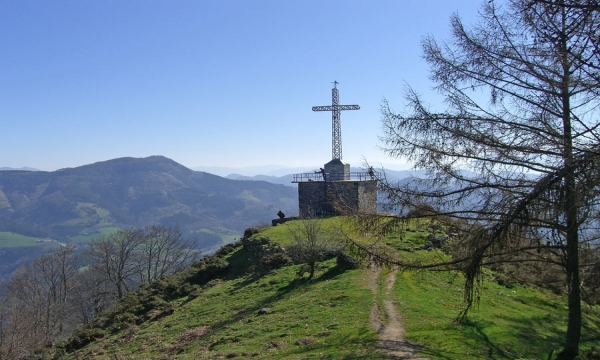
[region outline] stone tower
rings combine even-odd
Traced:
[[[293,182],[298,184],[299,206],[299,217],[326,216],[348,214],[359,212],[377,212],[377,174],[372,168],[362,172],[350,172],[350,165],[342,160],[340,111],[345,110],[357,110],[361,108],[357,105],[339,105],[339,93],[337,87],[338,82],[334,82],[334,87],[332,91],[332,106],[319,106],[313,107],[313,111],[332,111],[332,160],[324,165],[320,170],[312,173],[293,174]]]

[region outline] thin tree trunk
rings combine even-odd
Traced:
[[[566,252],[565,267],[568,291],[568,316],[567,329],[564,347],[557,359],[564,360],[572,360],[579,354],[579,345],[581,334],[581,303],[579,261],[579,238],[576,181],[575,176],[571,170],[565,175],[565,200],[564,209],[566,220]],[[563,115],[564,157],[564,163],[568,169],[574,164],[573,152],[570,95],[570,64],[567,58],[567,41],[563,38],[561,42],[561,49],[563,53],[562,110]],[[563,29],[565,16],[563,15]]]
[[[308,280],[312,279],[314,274],[315,268],[315,262],[312,262],[309,264],[310,268],[310,273],[308,278],[306,279]]]

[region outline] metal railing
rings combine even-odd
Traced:
[[[321,181],[361,181],[376,180],[380,177],[380,173],[376,171],[353,172],[345,173],[324,173],[316,171],[318,172],[308,173],[293,174],[293,179],[292,183],[304,182]]]

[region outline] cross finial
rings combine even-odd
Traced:
[[[337,84],[338,84],[340,83],[334,80],[333,85],[334,83],[334,88],[337,88]]]

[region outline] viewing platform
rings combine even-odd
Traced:
[[[380,173],[376,171],[352,172],[343,172],[325,173],[317,171],[316,172],[308,173],[293,174],[293,178],[292,183],[308,182],[339,181],[361,181],[376,180],[380,177]]]

